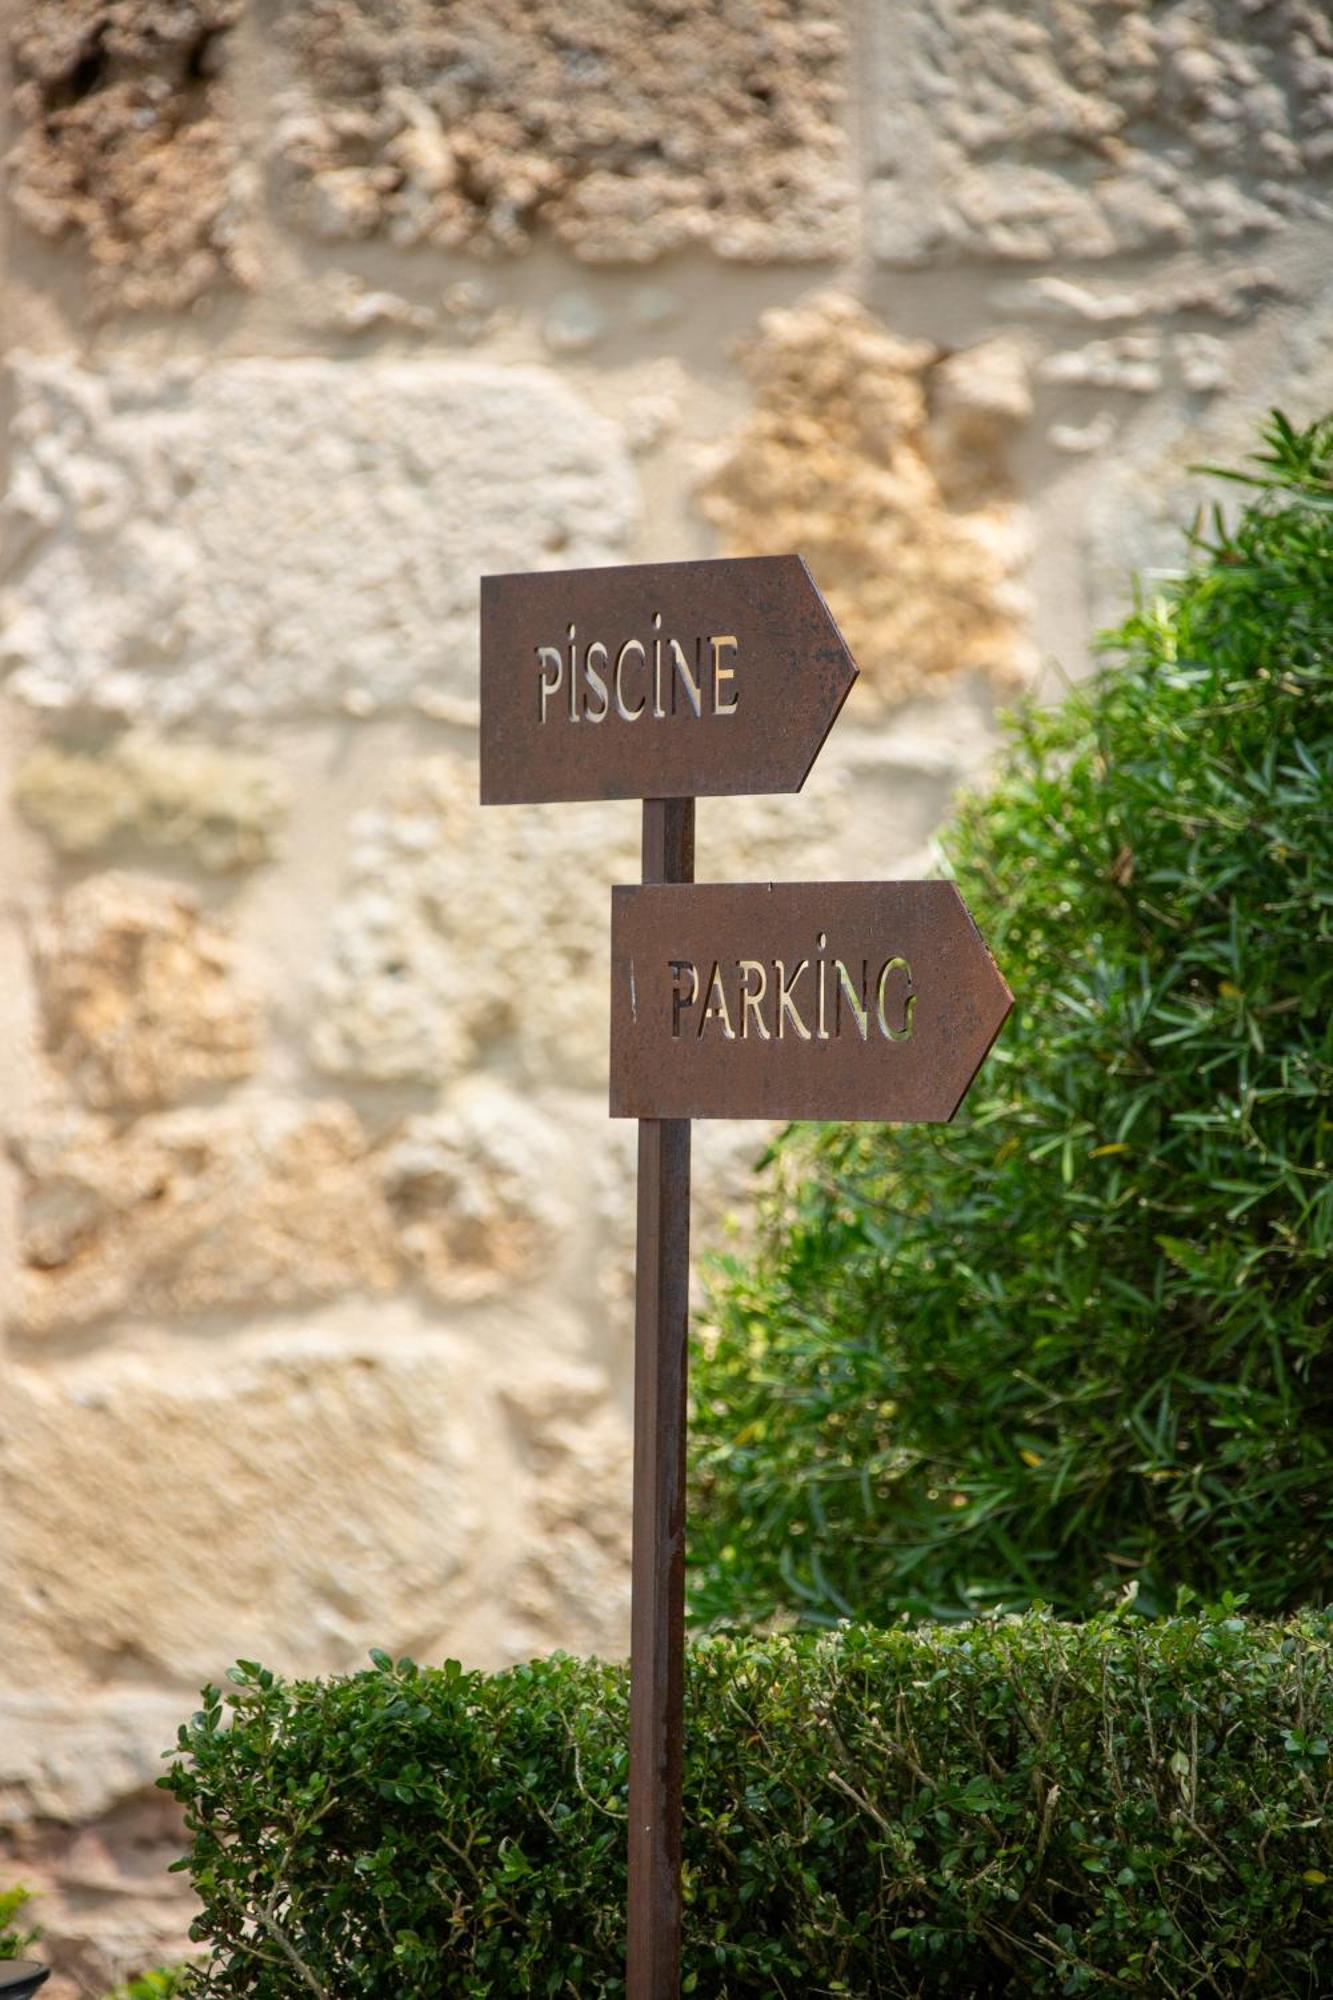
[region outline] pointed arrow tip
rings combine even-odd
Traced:
[[[805,599],[827,639],[819,652],[828,669],[819,689],[823,711],[817,718],[818,733],[811,747],[808,761],[797,789],[803,786],[859,675],[859,669],[843,634],[804,557],[797,554],[781,560],[795,564],[799,578],[798,594]]]

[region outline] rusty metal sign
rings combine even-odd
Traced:
[[[485,804],[787,792],[799,791],[856,677],[856,666],[802,558],[783,555],[490,576],[481,579],[481,801]]]
[[[955,888],[944,882],[757,885],[692,884],[696,795],[799,791],[856,677],[856,667],[802,559],[791,555],[487,577],[481,581],[481,802],[488,804],[622,798],[643,799],[643,885],[612,890],[611,1113],[639,1119],[626,2000],[679,2000],[681,1930],[685,1478],[691,1118],[939,1121],[951,1119],[1011,1008],[1011,997]]]
[[[941,881],[620,887],[612,890],[611,1111],[614,1116],[654,1119],[737,1118],[935,1122],[951,1120],[1012,1006],[1010,993],[954,885]]]

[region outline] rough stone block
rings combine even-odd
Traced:
[[[1077,349],[1065,350],[1045,356],[1037,369],[1042,379],[1048,382],[1147,395],[1162,387],[1161,335],[1153,328],[1093,341]]]
[[[282,25],[297,80],[274,141],[293,212],[317,234],[338,239],[384,234],[398,244],[431,243],[486,252],[520,251],[543,226],[587,261],[645,262],[695,243],[730,259],[829,258],[849,249],[852,196],[846,103],[846,38],[841,0],[768,0],[720,9],[709,0],[656,0],[630,8],[604,0],[466,0],[310,0]]]
[[[167,885],[108,875],[89,878],[69,892],[36,933],[36,966],[48,1052],[84,1102],[95,1109],[138,1110],[171,1102],[200,1086],[235,1080],[252,1073],[257,1064],[258,1010],[254,997],[238,979],[232,946],[225,936],[199,919],[192,897]]]
[[[399,1270],[391,1222],[358,1120],[346,1107],[261,1101],[212,1109],[185,1109],[143,1119],[122,1132],[95,1118],[49,1124],[15,1145],[24,1174],[21,1277],[15,1331],[38,1337],[128,1312],[142,1319],[223,1309],[259,1310],[289,1307],[350,1292],[383,1293],[395,1284]]]
[[[62,359],[40,359],[19,368],[6,527],[11,547],[9,587],[0,603],[0,663],[17,695],[40,708],[105,714],[160,725],[338,712],[362,715],[409,706],[454,717],[476,699],[477,578],[483,571],[607,562],[621,556],[636,507],[636,480],[618,431],[545,370],[465,362],[371,363],[357,370],[314,360],[233,362],[202,369],[86,371]]]
[[[871,201],[872,233],[884,261],[911,266],[959,254],[1019,262],[1160,252],[1279,231],[1292,217],[1333,214],[1333,180],[1326,137],[1333,91],[1333,22],[1322,0],[1207,0],[1163,9],[1150,0],[1038,0],[1032,5],[990,5],[981,0],[917,0],[909,6],[881,6],[875,14],[874,144],[881,175]]]
[[[315,974],[311,1012],[314,1059],[330,1074],[383,1082],[452,1082],[468,1069],[502,1061],[526,1083],[553,1081],[596,1088],[605,1082],[607,1019],[605,956],[610,884],[634,877],[638,829],[632,806],[569,804],[510,811],[483,811],[477,803],[475,766],[468,758],[443,756],[405,767],[390,783],[383,806],[361,814],[353,826],[346,892],[332,919],[328,945]]]
[[[173,1738],[182,1718],[179,1694],[156,1688],[117,1689],[114,1693],[75,1701],[68,1690],[26,1686],[0,1696],[0,1828],[10,1830],[32,1821],[95,1821],[126,1800],[148,1791],[161,1771],[161,1751]],[[0,1496],[0,1519],[3,1515],[4,1496]]]
[[[554,1263],[563,1227],[570,1221],[570,1192],[562,1177],[568,1170],[552,1124],[523,1098],[492,1078],[473,1078],[463,1085],[443,1110],[410,1119],[381,1156],[382,1183],[405,1258],[434,1294],[451,1301],[484,1298],[515,1284],[529,1283]]]
[[[386,782],[383,801],[352,821],[346,885],[332,916],[310,993],[310,1051],[325,1074],[380,1084],[453,1084],[471,1070],[493,1070],[519,1086],[606,1089],[606,942],[611,882],[632,882],[638,873],[638,815],[631,804],[568,804],[493,811],[476,803],[476,766],[467,756],[437,756],[399,767]],[[718,853],[732,878],[783,876],[858,866],[854,835],[878,821],[850,809],[835,746],[796,815],[782,798],[733,798],[701,807],[701,854]],[[507,1172],[486,1155],[483,1176]],[[447,1130],[460,1131],[451,1111]]]
[[[547,1649],[553,1644],[610,1658],[627,1652],[629,1639],[632,1437],[624,1415],[607,1400],[605,1380],[594,1370],[571,1367],[535,1373],[506,1386],[503,1397],[534,1478],[534,1538],[513,1580],[511,1600],[515,1622],[510,1641],[518,1652]]]
[[[446,1627],[456,1578],[467,1558],[494,1557],[478,1514],[477,1413],[465,1355],[445,1334],[410,1345],[289,1338],[260,1349],[231,1347],[225,1360],[206,1368],[192,1345],[88,1360],[59,1371],[14,1368],[7,1381],[0,1451],[0,1623],[6,1634],[0,1682],[19,1693],[52,1683],[68,1690],[151,1682],[190,1693],[240,1655],[299,1673],[362,1665],[371,1644],[405,1648]]]
[[[864,673],[853,700],[894,703],[964,671],[1012,684],[1028,669],[1027,606],[1017,578],[1026,552],[1023,520],[1012,500],[1004,453],[1008,430],[1022,418],[1023,392],[1012,353],[1000,360],[989,346],[974,363],[894,338],[856,302],[836,295],[794,309],[769,312],[744,359],[756,405],[702,492],[702,506],[730,553],[749,554],[794,547],[804,554]],[[930,407],[937,382],[945,391],[942,414],[932,422]]]
[[[245,199],[244,182],[221,75],[226,36],[241,10],[235,0],[26,0],[13,33],[14,103],[20,133],[8,159],[11,201],[23,222],[48,239],[79,235],[90,253],[94,302],[104,308],[171,310],[188,306],[218,280],[245,275],[237,233]]]
[[[15,775],[14,800],[25,817],[66,854],[83,856],[113,841],[127,839],[145,847],[188,857],[210,872],[227,872],[257,865],[269,857],[287,806],[287,790],[275,765],[268,760],[189,740],[165,739],[143,731],[129,731],[98,752],[70,751],[46,743],[29,754]]]

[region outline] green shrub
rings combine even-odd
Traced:
[[[775,1149],[756,1256],[722,1268],[695,1377],[691,1538],[694,1613],[702,1621],[964,1616],[1041,1601],[1080,1616],[1138,1586],[1140,1610],[1168,1609],[1182,1584],[1209,1598],[1231,1588],[1268,1611],[1328,1599],[1333,1570],[1333,421],[1299,436],[1276,418],[1240,521],[1196,533],[1188,570],[1166,598],[1142,605],[1112,640],[1119,661],[1054,711],[1022,712],[994,790],[964,807],[947,844],[957,880],[1015,993],[1017,1005],[957,1127],[797,1127]]]
[[[176,2000],[187,1992],[188,1970],[183,1967],[168,1967],[148,1971],[134,1977],[107,1996],[107,2000]]]
[[[31,1898],[30,1892],[20,1885],[8,1890],[0,1890],[0,1960],[21,1958],[40,1935],[39,1930],[27,1927],[19,1922]]]
[[[1030,1996],[1120,1991],[1166,1996],[1321,1996],[1332,1992],[1333,1618],[1308,1613],[1288,1623],[1248,1622],[1229,1609],[1157,1622],[1112,1616],[1071,1627],[1043,1615],[971,1626],[704,1640],[688,1655],[685,1789],[685,1992],[713,2000],[736,1996]],[[185,1990],[260,2000],[569,1996],[591,2000],[623,1991],[626,1687],[624,1669],[560,1657],[493,1676],[392,1664],[329,1683],[283,1683],[253,1665],[239,1670],[229,1721],[211,1689],[165,1784],[186,1806],[210,1963]]]

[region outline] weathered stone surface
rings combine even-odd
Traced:
[[[1043,381],[1144,395],[1155,393],[1162,386],[1161,335],[1154,327],[1094,341],[1079,348],[1057,352],[1044,357],[1037,370]]]
[[[743,360],[755,391],[755,409],[703,491],[702,506],[730,553],[749,554],[794,547],[806,556],[864,674],[854,696],[864,711],[868,696],[892,703],[960,671],[980,671],[1002,682],[1015,682],[1027,668],[1026,604],[1016,578],[1026,549],[1022,521],[1012,501],[1001,447],[1006,429],[1021,413],[1023,396],[1011,361],[1001,371],[1004,384],[966,390],[968,362],[956,355],[944,365],[933,347],[896,340],[856,302],[835,295],[796,309],[769,312]],[[954,410],[932,428],[927,395],[936,375],[952,393]],[[960,445],[957,411],[969,393],[973,412]]]
[[[708,1254],[718,1249],[737,1250],[746,1244],[754,1219],[754,1167],[779,1127],[762,1122],[700,1119],[694,1122],[691,1143],[691,1185],[692,1293],[697,1311],[704,1299],[703,1263]],[[595,1203],[605,1241],[595,1273],[598,1299],[611,1323],[628,1333],[634,1323],[635,1274],[637,1127],[633,1120],[612,1120],[589,1168],[589,1199]]]
[[[219,279],[244,275],[237,235],[245,195],[224,86],[219,82],[225,38],[240,12],[235,0],[26,0],[12,38],[19,137],[8,160],[11,200],[23,221],[46,238],[80,235],[91,257],[94,300],[103,307],[177,309],[190,304]]]
[[[380,1081],[451,1081],[470,1068],[501,1061],[525,1083],[550,1080],[599,1087],[606,1075],[607,1006],[605,956],[610,884],[634,877],[638,828],[633,806],[584,804],[529,808],[519,812],[483,811],[477,803],[475,765],[465,757],[441,756],[405,768],[389,786],[384,806],[362,814],[353,826],[347,892],[333,916],[328,947],[313,981],[312,1046],[318,1064],[332,1074]]]
[[[357,815],[350,829],[346,883],[315,970],[308,1007],[310,1048],[318,1066],[333,1077],[374,1083],[454,1085],[470,1072],[490,1068],[522,1091],[548,1086],[604,1092],[607,1074],[609,889],[639,876],[639,814],[628,802],[564,804],[509,810],[482,809],[477,802],[475,764],[464,755],[442,755],[402,765],[387,779],[382,803]],[[799,803],[781,797],[702,800],[699,809],[699,874],[755,880],[850,875],[915,853],[936,825],[952,787],[979,767],[981,720],[950,712],[947,724],[956,753],[941,759],[939,748],[898,750],[882,733],[868,739],[844,722],[827,745]]]
[[[911,265],[959,254],[1026,262],[1066,256],[1088,259],[1235,240],[1278,230],[1292,217],[1330,213],[1329,105],[1333,97],[1333,23],[1322,0],[1201,0],[1164,10],[1149,0],[1041,0],[1033,6],[980,6],[973,0],[921,0],[921,5],[879,9],[875,110],[881,179],[872,204],[877,248],[886,261]]]
[[[930,380],[933,452],[942,491],[951,505],[985,506],[1007,487],[1004,455],[1012,437],[1033,413],[1027,363],[1022,343],[1013,337],[999,336],[947,356],[932,372]]]
[[[852,195],[845,106],[846,39],[839,0],[771,0],[723,10],[705,0],[656,0],[634,9],[601,0],[456,0],[446,9],[425,0],[312,0],[283,24],[298,82],[275,137],[293,212],[317,234],[342,239],[385,233],[395,242],[495,252],[520,251],[543,225],[585,260],[642,262],[700,242],[728,259],[827,258],[848,249]]]
[[[434,1293],[447,1300],[481,1299],[514,1284],[529,1283],[551,1264],[570,1209],[569,1190],[561,1181],[567,1166],[551,1124],[523,1098],[491,1078],[474,1078],[463,1084],[443,1110],[409,1120],[381,1157],[382,1184],[406,1259]]]
[[[1118,449],[1099,478],[1088,506],[1085,529],[1090,622],[1094,627],[1118,622],[1123,615],[1130,576],[1171,577],[1180,570],[1184,533],[1214,502],[1234,515],[1240,496],[1228,480],[1205,481],[1199,468],[1241,466],[1254,458],[1262,431],[1275,407],[1301,428],[1333,410],[1333,271],[1325,270],[1318,288],[1300,313],[1286,316],[1265,347],[1262,369],[1249,366],[1231,394],[1205,396],[1210,363],[1228,358],[1176,352],[1180,372],[1192,396],[1159,399],[1133,434],[1133,449]]]
[[[329,1671],[361,1663],[370,1644],[404,1647],[447,1624],[452,1585],[465,1556],[491,1555],[478,1514],[477,1413],[460,1349],[443,1333],[408,1344],[291,1337],[260,1350],[241,1345],[207,1368],[190,1345],[88,1360],[59,1371],[11,1368],[0,1448],[0,1621],[6,1633],[0,1682],[17,1693],[52,1684],[68,1691],[151,1680],[189,1693],[240,1655],[295,1672]]]
[[[0,1841],[0,1871],[8,1881],[21,1880],[34,1899],[25,1914],[41,1929],[40,1957],[53,1976],[42,1988],[42,2000],[80,2000],[122,1991],[122,1982],[149,1969],[197,1957],[188,1929],[197,1905],[188,1878],[168,1871],[187,1844],[179,1806],[151,1786],[161,1767],[161,1750],[173,1741],[186,1704],[178,1696],[174,1718],[163,1717],[153,1756],[134,1795],[120,1798],[92,1823],[22,1825]],[[104,1747],[70,1715],[35,1713],[32,1725],[46,1733],[68,1729],[75,1741],[82,1733],[88,1753],[95,1757]],[[3,1753],[0,1749],[0,1787],[4,1786]],[[0,1708],[0,1740],[7,1724]]]
[[[632,1437],[624,1414],[608,1399],[605,1379],[595,1370],[567,1366],[506,1385],[502,1398],[520,1437],[534,1483],[534,1545],[512,1581],[510,1599],[517,1625],[510,1639],[516,1651],[545,1650],[554,1645],[615,1658],[628,1650],[629,1628]]]
[[[366,1140],[353,1113],[338,1104],[302,1106],[263,1100],[216,1109],[186,1109],[141,1120],[123,1133],[97,1118],[48,1124],[16,1145],[25,1178],[22,1212],[22,1269],[15,1329],[29,1336],[45,1335],[119,1313],[144,1318],[218,1310],[290,1307],[350,1291],[383,1292],[395,1283],[398,1272],[390,1217],[367,1159]]]
[[[1232,261],[1214,256],[1202,261],[1185,257],[1132,280],[1090,282],[1051,272],[997,285],[991,295],[996,306],[1022,319],[1075,321],[1104,324],[1185,314],[1201,314],[1227,321],[1248,319],[1267,301],[1284,296],[1288,287],[1268,265]]]
[[[119,1687],[111,1694],[74,1699],[58,1690],[27,1687],[0,1694],[0,1828],[8,1830],[36,1820],[71,1822],[98,1820],[132,1797],[148,1790],[161,1771],[160,1752],[172,1742],[182,1717],[180,1691]]]
[[[14,574],[0,606],[0,662],[19,697],[44,709],[90,711],[160,724],[338,711],[359,715],[411,705],[437,712],[475,700],[477,575],[490,570],[612,561],[621,554],[637,501],[633,472],[617,430],[545,370],[461,362],[371,363],[356,369],[310,360],[237,362],[196,369],[86,371],[61,359],[28,360],[18,372],[13,474],[6,512]]]
[[[287,808],[287,787],[270,761],[194,741],[162,738],[145,731],[129,731],[95,754],[42,745],[31,753],[15,775],[14,798],[24,816],[66,854],[84,855],[118,838],[189,857],[210,872],[227,872],[256,865],[268,858]]]
[[[239,980],[232,945],[222,933],[201,921],[192,897],[170,886],[114,874],[90,878],[69,891],[36,932],[36,965],[48,1052],[84,1102],[96,1109],[137,1110],[173,1102],[199,1086],[234,1080],[252,1073],[257,1064],[258,1010],[255,998]]]
[[[1172,344],[1175,359],[1183,386],[1193,394],[1215,394],[1228,387],[1231,380],[1231,361],[1226,345],[1214,335],[1196,331],[1176,335]]]

